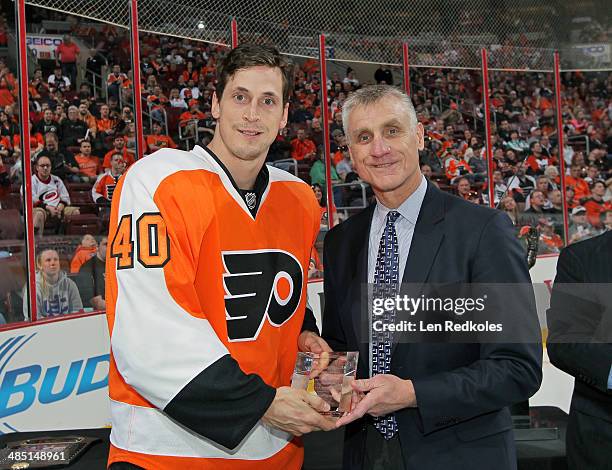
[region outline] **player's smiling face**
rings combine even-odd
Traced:
[[[234,156],[242,160],[254,160],[266,156],[269,148],[278,134],[279,129],[283,128],[287,122],[288,105],[283,105],[282,94],[283,86],[281,69],[264,66],[256,66],[237,71],[228,81],[220,101],[214,94],[212,102],[212,115],[217,121],[217,129],[222,145]]]

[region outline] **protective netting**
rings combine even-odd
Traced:
[[[604,0],[585,0],[574,2],[559,0],[544,3],[538,0],[414,0],[409,3],[399,0],[288,0],[281,2],[254,2],[247,0],[138,0],[140,30],[225,45],[231,44],[230,19],[237,19],[240,40],[272,43],[286,54],[317,58],[318,54],[318,34],[326,33],[328,58],[343,61],[394,64],[402,64],[401,44],[406,41],[410,47],[410,65],[476,69],[480,67],[480,47],[487,46],[490,52],[491,67],[513,70],[552,70],[552,51],[566,44],[585,43],[563,51],[563,69],[611,68],[612,64],[611,42],[607,33],[610,29],[609,4]],[[128,0],[26,0],[29,4],[125,27],[129,24]],[[591,18],[586,27],[576,18]]]

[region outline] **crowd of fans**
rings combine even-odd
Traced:
[[[103,308],[103,287],[95,280],[106,251],[106,234],[113,191],[122,174],[136,159],[136,132],[131,102],[133,90],[128,37],[111,26],[85,31],[76,23],[71,35],[97,38],[95,48],[87,62],[87,70],[78,74],[79,47],[68,34],[56,53],[57,60],[49,74],[37,67],[29,81],[33,212],[38,245],[57,234],[83,236],[80,244],[60,252],[51,246],[39,252],[37,284],[44,294],[37,301],[41,317],[87,307]],[[495,72],[491,75],[492,167],[494,204],[512,219],[520,237],[528,226],[540,229],[540,253],[557,253],[564,244],[564,206],[569,218],[568,244],[612,229],[612,184],[609,150],[612,146],[612,73],[566,73],[563,78],[563,119],[566,198],[563,203],[560,155],[555,120],[552,74]],[[269,163],[294,172],[311,184],[321,206],[322,226],[326,226],[328,215],[325,193],[324,132],[321,115],[320,88],[327,85],[332,120],[329,131],[336,222],[369,202],[372,194],[353,169],[343,128],[341,108],[349,93],[368,83],[398,84],[390,68],[381,65],[370,77],[358,77],[353,69],[332,72],[326,84],[321,83],[317,60],[303,60],[297,64],[288,127],[279,134],[269,153]],[[419,120],[425,128],[426,144],[420,156],[421,170],[434,184],[476,204],[489,204],[481,79],[475,71],[428,68],[411,69],[412,97]],[[217,62],[226,51],[222,46],[142,33],[142,89],[145,118],[144,138],[140,145],[145,156],[161,148],[191,148],[194,144],[207,145],[214,132],[211,105]],[[0,58],[0,207],[3,213],[22,210],[19,194],[23,174],[15,73]],[[86,79],[93,73],[100,74],[108,63],[103,93],[96,92]],[[54,286],[62,285],[71,292],[78,283],[81,303],[72,300],[74,295],[59,295]],[[323,267],[314,255],[310,275],[318,276]],[[87,283],[76,276],[85,265],[90,272]],[[71,265],[69,276],[60,274]]]

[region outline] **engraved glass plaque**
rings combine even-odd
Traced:
[[[355,379],[359,352],[336,352],[316,354],[308,352],[298,352],[291,384],[292,388],[303,389],[320,397],[330,405],[330,411],[321,413],[328,416],[339,417],[350,411],[353,393],[351,382]]]

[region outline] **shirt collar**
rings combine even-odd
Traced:
[[[404,202],[395,210],[399,212],[401,216],[410,222],[411,224],[416,225],[418,217],[427,189],[427,179],[422,175],[420,184],[414,192],[404,200]],[[380,218],[385,219],[388,213],[392,210],[383,205],[378,199],[375,210]]]

